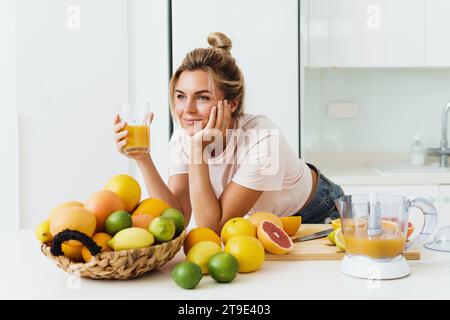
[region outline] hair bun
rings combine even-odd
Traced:
[[[225,51],[229,54],[232,47],[232,43],[230,39],[224,34],[220,32],[213,32],[215,33],[211,33],[208,37],[208,42],[212,47],[216,49],[220,49]]]

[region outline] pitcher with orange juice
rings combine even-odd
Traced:
[[[418,199],[410,200],[399,195],[379,194],[372,193],[365,195],[344,195],[335,202],[341,217],[341,225],[346,254],[341,264],[341,270],[346,274],[360,278],[379,279],[393,279],[403,277],[410,273],[409,266],[404,257],[404,250],[417,246],[429,237],[436,227],[437,219],[437,211],[433,204],[425,199]],[[424,214],[424,223],[418,236],[407,242],[408,222],[408,215],[411,208],[418,208]]]
[[[122,130],[127,130],[128,132],[127,144],[124,148],[124,152],[128,154],[148,153],[150,150],[150,103],[143,101],[134,101],[118,105],[119,116],[126,124]]]

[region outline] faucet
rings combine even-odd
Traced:
[[[450,149],[448,148],[447,131],[448,119],[448,115],[450,108],[450,101],[448,101],[443,110],[442,115],[442,124],[441,133],[440,148],[431,148],[427,149],[427,154],[433,156],[440,156],[440,167],[448,168],[448,157],[450,154]]]

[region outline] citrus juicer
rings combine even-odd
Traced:
[[[340,268],[343,273],[353,277],[369,279],[393,279],[405,277],[410,274],[410,268],[404,256],[404,251],[417,246],[426,240],[434,231],[437,221],[437,211],[433,204],[426,199],[418,198],[411,200],[399,195],[369,193],[371,194],[345,195],[336,200],[335,203],[340,214],[342,231],[346,253],[341,263]],[[418,235],[412,241],[407,241],[408,219],[410,208],[418,208],[424,216],[424,223]]]

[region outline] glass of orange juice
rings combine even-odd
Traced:
[[[126,126],[121,130],[127,130],[128,132],[127,144],[124,148],[124,152],[128,154],[133,154],[146,153],[150,152],[150,103],[145,101],[133,101],[117,105],[120,119],[126,123]]]

